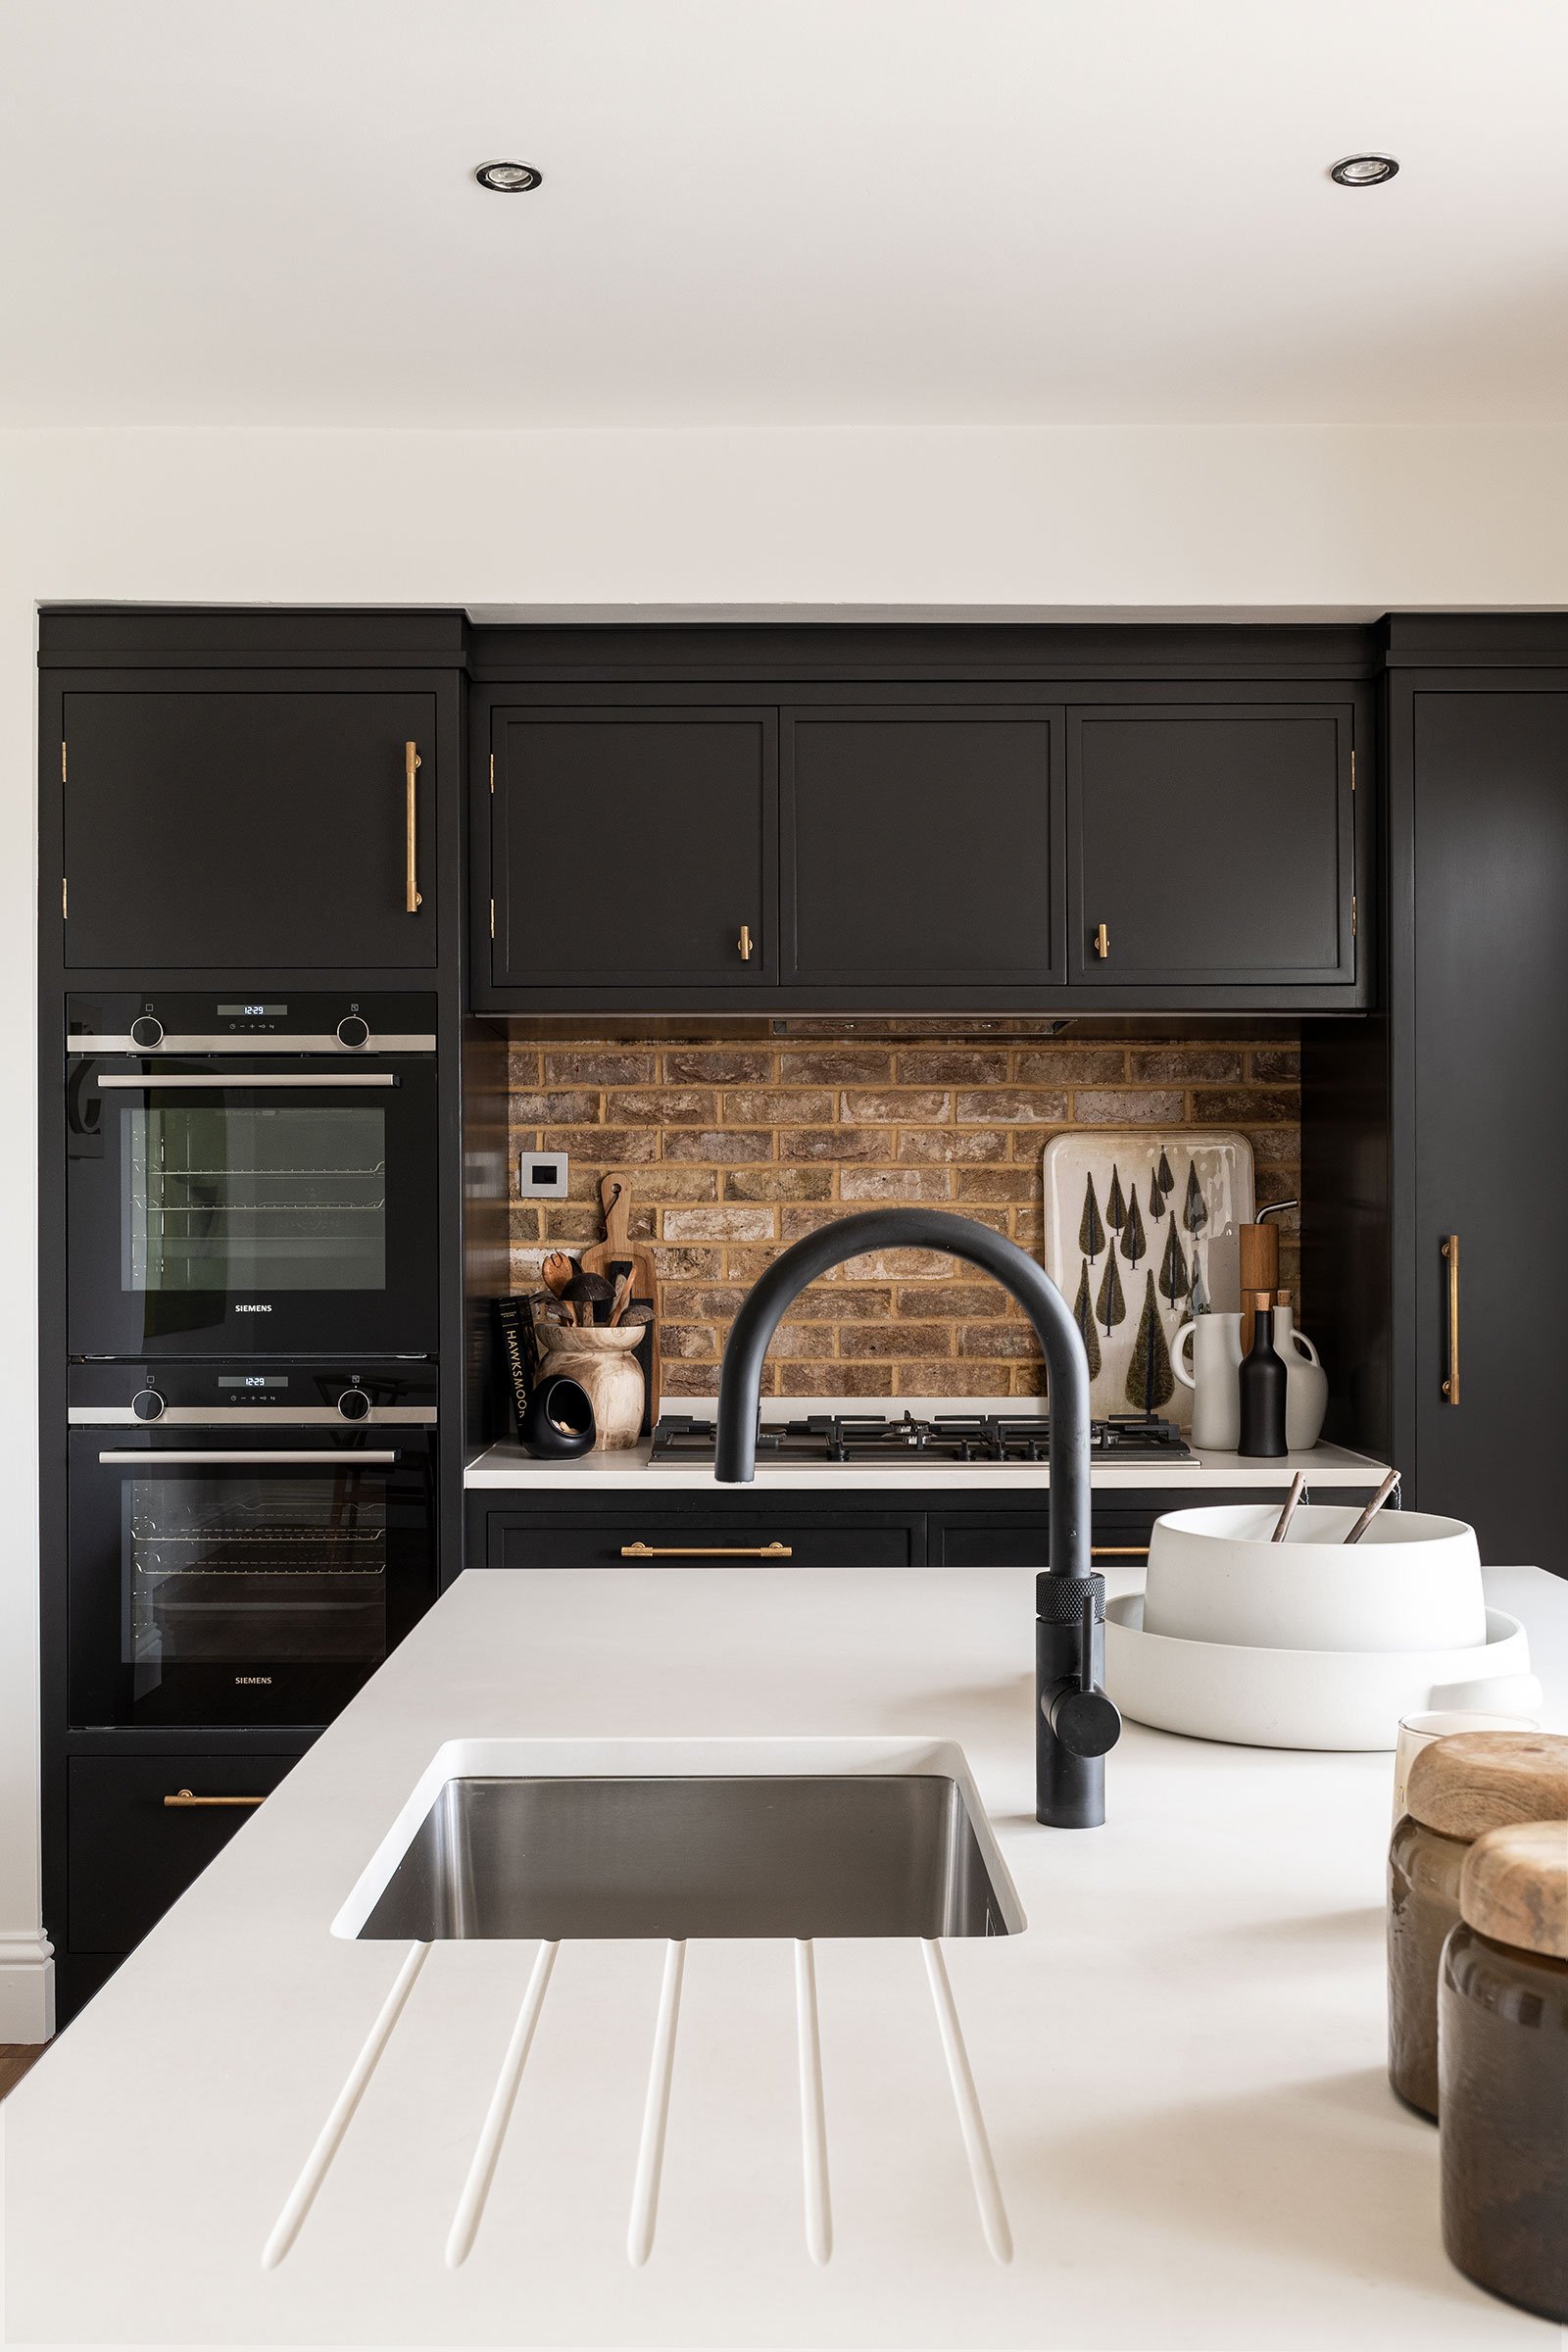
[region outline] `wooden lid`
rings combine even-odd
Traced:
[[[1493,1830],[1479,1837],[1464,1859],[1460,1884],[1460,1915],[1475,1931],[1502,1944],[1568,1962],[1568,1819],[1510,1825]]]
[[[1506,1732],[1493,1730],[1451,1735],[1432,1742],[1417,1755],[1410,1772],[1406,1799],[1407,1811],[1424,1826],[1465,1842],[1508,1824],[1568,1820],[1568,1738],[1534,1731]]]

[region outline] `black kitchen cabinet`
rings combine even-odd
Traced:
[[[922,1515],[890,1507],[885,1496],[873,1507],[836,1507],[826,1495],[814,1508],[793,1496],[781,1508],[753,1496],[716,1504],[703,1497],[697,1506],[676,1504],[672,1497],[564,1509],[557,1501],[521,1504],[514,1495],[502,1504],[484,1494],[469,1494],[468,1565],[507,1568],[875,1567],[919,1564],[924,1556]]]
[[[991,988],[1060,984],[1066,977],[1064,858],[1065,831],[1061,713],[1045,709],[910,706],[785,710],[782,717],[782,980],[812,986]]]
[[[1355,980],[1358,917],[1353,820],[1352,705],[1270,703],[1075,707],[1067,716],[1068,977],[1073,984],[1139,989],[1348,986]]]
[[[239,968],[255,974],[291,967],[349,972],[431,968],[437,963],[437,695],[409,686],[319,679],[303,688],[196,672],[128,683],[68,674],[61,699],[64,957],[67,970]]]
[[[183,1754],[72,1757],[67,1768],[69,1858],[67,1935],[73,1956],[122,1955],[132,1949],[217,1855],[252,1813],[248,1805],[192,1803],[189,1798],[270,1795],[297,1759],[292,1755],[204,1757]]]
[[[526,991],[613,990],[644,1004],[670,990],[760,990],[777,978],[777,712],[757,709],[498,708],[491,710],[489,971],[497,987]]]

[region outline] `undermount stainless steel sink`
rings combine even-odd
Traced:
[[[902,1773],[644,1776],[467,1775],[445,1780],[356,1934],[367,1938],[661,1938],[962,1936],[1007,1934],[1009,1907],[996,1887],[958,1782],[946,1775]]]

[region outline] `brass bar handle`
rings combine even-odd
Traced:
[[[1108,959],[1109,936],[1107,925],[1102,921],[1097,926],[1093,943],[1095,955],[1102,960]]]
[[[1091,1545],[1091,1558],[1125,1558],[1148,1559],[1150,1546],[1146,1545]]]
[[[422,904],[417,884],[416,858],[416,772],[422,763],[416,743],[408,740],[405,745],[406,821],[406,912],[416,914]]]
[[[753,953],[754,944],[749,925],[743,922],[736,945],[742,960],[750,960]]]
[[[266,1801],[263,1795],[237,1794],[198,1794],[186,1788],[172,1794],[166,1794],[163,1799],[164,1808],[171,1809],[213,1808],[255,1808]]]
[[[1459,1236],[1455,1233],[1443,1237],[1441,1251],[1446,1270],[1446,1331],[1447,1346],[1446,1372],[1441,1383],[1441,1392],[1446,1403],[1457,1406],[1460,1400],[1459,1348]]]
[[[620,1546],[620,1557],[629,1560],[699,1558],[793,1559],[793,1548],[776,1541],[765,1545],[754,1546],[682,1546],[654,1547],[640,1542]]]

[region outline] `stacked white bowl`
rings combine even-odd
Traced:
[[[1486,1606],[1475,1531],[1460,1521],[1424,1513],[1384,1510],[1353,1546],[1345,1541],[1360,1513],[1353,1507],[1301,1506],[1280,1544],[1272,1541],[1282,1505],[1272,1502],[1189,1509],[1162,1516],[1152,1531],[1145,1593],[1110,1601],[1106,1611],[1106,1686],[1125,1715],[1157,1728],[1250,1745],[1322,1749],[1393,1749],[1401,1716],[1434,1708],[1531,1711],[1541,1700],[1540,1685],[1529,1672],[1528,1639],[1515,1619]]]

